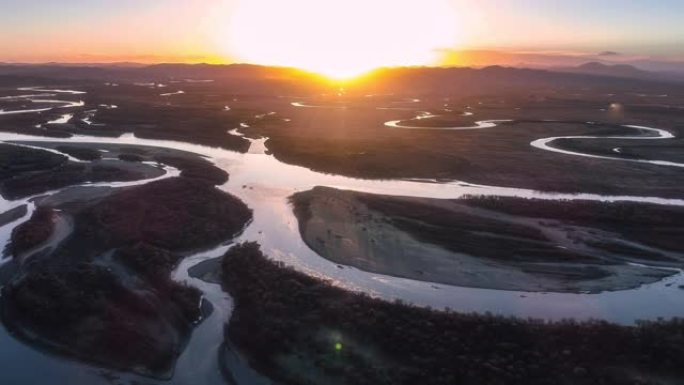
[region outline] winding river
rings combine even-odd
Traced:
[[[243,154],[222,149],[174,141],[141,139],[129,134],[116,138],[77,136],[66,139],[55,139],[0,132],[0,142],[15,142],[40,147],[40,142],[97,143],[113,143],[170,148],[201,154],[230,174],[230,181],[219,188],[243,200],[254,212],[254,219],[234,242],[257,241],[266,255],[291,265],[309,274],[329,279],[341,287],[363,291],[388,300],[400,299],[417,305],[438,308],[449,308],[463,312],[488,312],[510,316],[544,318],[549,320],[598,318],[622,324],[631,324],[640,319],[670,318],[684,315],[684,296],[678,286],[684,284],[684,275],[681,271],[661,281],[629,290],[588,294],[523,292],[458,287],[387,276],[339,266],[319,256],[304,243],[299,233],[298,223],[287,200],[293,193],[323,186],[381,194],[448,199],[475,194],[534,198],[550,200],[579,199],[611,202],[616,201],[648,202],[658,204],[684,206],[684,200],[654,197],[608,196],[593,194],[559,194],[522,189],[471,184],[457,181],[443,183],[427,180],[368,180],[318,173],[303,167],[286,164],[265,153],[264,139],[253,140],[249,153]],[[216,384],[225,383],[219,367],[219,353],[223,348],[223,327],[232,312],[232,299],[217,285],[190,277],[187,269],[204,261],[221,256],[231,245],[225,244],[184,259],[174,273],[175,279],[186,282],[202,290],[205,299],[212,303],[215,311],[194,330],[188,345],[178,360],[174,377],[169,381],[141,380],[145,383],[193,384],[198,383]],[[0,330],[0,362],[11,363],[13,369],[0,371],[0,383],[106,384],[115,379],[141,379],[134,375],[101,369],[41,352],[12,338],[2,326]],[[268,383],[248,367],[238,354],[228,349],[224,358],[238,383]],[[638,126],[639,131],[649,134],[638,138],[660,139],[672,137],[668,131]],[[28,215],[0,229],[0,247],[4,246],[13,227],[28,219]],[[549,145],[557,138],[547,138],[531,142],[533,146],[550,151],[563,152]],[[0,212],[25,203],[28,199],[20,201],[0,201]],[[33,91],[77,94],[81,91],[32,89]],[[485,121],[477,123],[477,128],[494,127],[499,121]],[[385,124],[397,128],[413,128],[400,121]],[[123,187],[123,183],[102,183],[97,186]],[[562,152],[569,155],[596,157],[589,154]],[[165,177],[176,175],[177,170],[169,169]],[[441,127],[439,129],[471,129],[475,128]],[[660,161],[639,161],[662,165]],[[601,156],[605,158],[627,161],[626,159]],[[294,104],[295,107],[316,107]]]
[[[624,125],[623,127],[635,130],[638,134],[632,135],[600,136],[560,136],[536,139],[530,143],[532,147],[561,154],[594,158],[596,159],[613,160],[634,162],[651,164],[663,166],[684,167],[684,163],[659,160],[636,159],[623,157],[614,157],[603,155],[599,155],[561,149],[552,145],[553,142],[562,139],[580,139],[603,140],[607,139],[628,140],[648,140],[671,139],[676,137],[667,130],[635,125]],[[384,126],[395,128],[433,130],[471,130],[492,128],[497,126],[502,123],[513,121],[509,119],[487,120],[477,121],[471,126],[435,126],[413,125],[410,122],[440,117],[442,115],[436,115],[422,110],[418,115],[411,119],[405,120],[394,120],[386,122]],[[464,112],[462,116],[472,116],[473,112]],[[618,154],[620,153],[619,148],[613,150]],[[557,121],[548,120],[544,122],[552,123]],[[587,122],[588,125],[594,125],[594,122]]]

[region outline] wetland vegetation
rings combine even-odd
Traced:
[[[342,88],[299,71],[270,67],[165,65],[125,69],[39,66],[0,76],[0,126],[7,143],[0,144],[0,234],[16,257],[0,261],[3,358],[24,351],[15,339],[50,355],[27,355],[26,362],[51,374],[76,372],[62,356],[85,363],[119,382],[196,381],[219,374],[215,364],[229,356],[238,358],[236,367],[221,361],[227,379],[254,370],[279,383],[384,384],[443,383],[542,384],[668,384],[683,378],[681,314],[682,222],[683,168],[649,161],[681,162],[679,139],[684,127],[684,116],[676,106],[684,102],[682,85],[495,67],[482,69],[387,69],[374,72],[374,81]],[[552,322],[524,317],[528,309],[544,316],[545,306],[583,310],[582,305],[625,326],[597,320]],[[577,153],[566,155],[530,145],[536,140],[564,136],[590,136],[554,140],[549,146]],[[223,288],[185,275],[186,270],[219,268],[202,276],[221,279]],[[656,297],[648,320],[634,324],[635,308]],[[464,312],[470,293],[487,293],[477,298],[479,314]],[[654,126],[675,137],[653,140],[654,130],[630,128],[626,125]],[[239,243],[213,264],[202,264],[221,255],[237,240],[263,242],[264,255],[256,243]],[[110,380],[86,370],[77,373],[96,385]],[[50,92],[63,101],[50,103],[26,95]],[[390,128],[385,123],[399,120],[421,129]],[[611,297],[610,293],[632,293],[635,298]],[[482,313],[507,314],[514,307],[517,318]],[[211,349],[226,337],[219,354]],[[625,135],[642,137],[634,139],[606,138]],[[478,121],[507,120],[484,126]],[[660,308],[670,316],[658,321]],[[555,192],[586,194],[579,197]]]
[[[658,383],[662,379],[675,379],[683,375],[682,346],[679,342],[684,336],[684,325],[681,320],[645,322],[633,327],[618,326],[603,322],[562,322],[554,323],[492,316],[439,311],[383,301],[336,287],[333,283],[312,277],[265,257],[255,242],[235,246],[222,258],[222,285],[235,297],[236,309],[226,331],[226,337],[248,355],[251,364],[284,384],[332,383],[337,384],[482,384],[605,384]]]

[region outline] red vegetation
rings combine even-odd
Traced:
[[[10,246],[12,254],[16,256],[28,251],[48,240],[54,231],[55,223],[55,213],[53,209],[45,207],[38,207],[35,211],[30,219],[26,222],[15,228],[12,233],[12,241]]]

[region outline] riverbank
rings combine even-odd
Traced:
[[[75,137],[67,141],[71,144],[88,141],[112,141],[110,148],[101,147],[104,158],[119,158],[123,154],[133,155],[125,158],[172,164],[168,159],[160,159],[151,148],[134,150],[133,143],[186,150],[207,156],[198,162],[177,162],[174,167],[180,169],[181,178],[197,183],[216,185],[247,203],[254,211],[254,219],[241,236],[240,240],[259,240],[272,258],[291,264],[305,274],[327,278],[347,290],[370,293],[389,301],[399,299],[419,305],[442,309],[448,306],[466,312],[509,314],[523,317],[532,316],[547,319],[569,318],[586,319],[594,317],[631,325],[635,319],[669,319],[682,314],[681,279],[678,275],[635,290],[592,294],[529,292],[477,289],[444,285],[377,274],[337,265],[311,251],[298,235],[297,221],[287,204],[287,197],[295,192],[308,190],[318,185],[334,186],[377,193],[448,199],[471,193],[532,196],[551,200],[580,198],[569,195],[557,196],[547,191],[556,191],[557,185],[539,186],[548,193],[529,190],[515,190],[492,186],[479,186],[458,182],[446,183],[430,180],[366,180],[347,178],[338,175],[317,173],[305,168],[284,164],[269,156],[237,153],[220,149],[220,141],[206,140],[207,147],[187,143],[139,139],[130,134],[117,138]],[[515,166],[514,160],[524,152],[538,151],[529,147],[530,134],[520,133],[520,145],[511,156],[504,156],[510,144],[497,141],[501,131],[488,133],[485,142],[472,141],[472,136],[460,139],[465,145],[449,153],[446,135],[428,135],[432,139],[420,138],[426,133],[406,135],[390,133],[391,129],[379,126],[384,121],[402,116],[371,117],[370,124],[340,115],[339,125],[324,125],[312,118],[310,126],[341,154],[336,166],[351,167],[346,158],[367,158],[391,172],[376,168],[376,178],[387,178],[405,171],[405,165],[420,173],[434,167],[446,170],[455,164],[450,161],[462,156],[477,156],[478,145],[485,144],[492,158],[488,168],[503,164],[508,168],[499,173],[474,168],[472,172],[495,181],[508,181],[502,185],[517,185],[518,175],[507,172]],[[181,281],[201,289],[205,298],[222,309],[214,312],[214,318],[205,320],[194,332],[178,363],[179,371],[171,381],[175,383],[222,383],[213,380],[217,373],[215,356],[217,345],[221,342],[222,322],[230,317],[231,299],[222,292],[185,276],[189,268],[200,261],[222,254],[228,246],[224,244],[206,253],[196,250],[171,253],[193,255],[184,259],[176,270]],[[543,151],[535,166],[526,173],[525,184],[540,176],[556,181],[565,181],[564,187],[571,187],[578,191],[596,191],[593,186],[569,183],[562,171],[577,159]],[[150,280],[138,262],[147,260],[147,256],[124,261],[118,254],[109,255],[105,252],[93,258],[96,263],[112,270],[122,282],[147,284]],[[602,203],[612,200],[637,200],[625,186],[636,181],[642,185],[636,187],[652,195],[642,199],[667,205],[681,205],[681,201],[660,199],[659,189],[652,189],[647,179],[634,177],[618,181],[622,184],[611,187],[619,197],[583,195],[583,199],[593,199]],[[285,97],[282,103],[287,103],[288,109],[278,109],[271,122],[286,135],[295,134],[307,117],[294,111],[289,98]],[[203,103],[210,98],[218,107],[215,112],[226,113],[225,103],[230,103],[232,111],[240,108],[242,99],[223,100],[212,91],[212,96],[189,92],[166,99],[171,103]],[[81,187],[69,188],[69,193],[53,195],[45,201],[62,202],[64,195],[76,194],[93,203],[116,192],[116,188],[102,187]],[[598,174],[581,177],[607,183],[602,173],[616,169],[623,176],[635,170],[619,161],[609,168],[603,168],[602,161],[583,161],[578,169],[586,174],[588,169]],[[52,357],[42,357],[37,353],[25,361],[36,367],[52,367],[51,373],[73,373],[71,367],[75,362]],[[347,151],[346,143],[366,131],[372,132],[375,137],[361,152]],[[547,132],[544,126],[536,123],[534,127],[517,127],[539,137],[555,134],[567,134],[566,129],[552,125],[553,132]],[[680,185],[669,170],[658,173],[659,183],[669,184],[673,193],[681,193]],[[264,120],[255,117],[239,129],[249,137],[260,137],[259,128],[247,125]],[[161,237],[155,247],[162,249],[169,245],[177,245],[180,232],[173,237]],[[0,337],[10,341],[11,347],[0,350],[4,357],[12,357],[19,344],[5,334]],[[183,204],[177,200],[162,211],[173,219],[162,223],[175,224],[174,211]],[[136,217],[136,211],[125,211],[130,207],[124,205],[114,205],[110,212],[121,212],[124,217]],[[321,139],[310,132],[301,138],[314,147]],[[382,164],[386,155],[400,158],[401,163]],[[269,104],[262,104],[262,97],[252,100],[257,109],[271,108]],[[136,238],[144,227],[135,222],[130,229]],[[128,230],[126,219],[119,218],[115,228]],[[154,209],[156,202],[138,206],[131,204],[133,208]],[[114,93],[121,101],[123,107],[127,97],[126,92]],[[195,296],[189,294],[190,301],[180,300],[179,304],[195,304]],[[176,258],[154,258],[155,252],[150,259],[162,263]],[[160,300],[162,312],[167,308],[168,296]],[[117,238],[95,237],[106,244]],[[231,172],[231,182],[224,184],[228,176],[218,168]],[[90,128],[79,133],[94,134],[99,128]],[[426,167],[421,170],[423,158],[415,155],[427,155]],[[150,194],[145,200],[155,201],[159,194]],[[133,121],[120,125],[125,132],[135,131],[124,127]],[[191,125],[187,125],[187,135],[194,135]],[[143,289],[146,293],[154,290],[150,284]],[[315,148],[324,152],[332,146]],[[415,116],[415,112],[407,111],[407,117]],[[6,140],[19,139],[4,134]],[[252,111],[260,117],[265,111]],[[558,157],[557,162],[551,162],[550,157]],[[9,377],[20,371],[12,370]],[[345,126],[356,130],[346,131]],[[23,137],[29,142],[34,138]],[[313,116],[317,110],[309,110]],[[561,112],[549,111],[553,115]],[[354,346],[345,342],[343,346]],[[69,251],[78,252],[75,247]]]
[[[204,316],[200,290],[173,281],[170,275],[185,254],[213,246],[237,235],[251,218],[251,211],[238,199],[217,189],[215,185],[225,183],[229,175],[199,156],[166,149],[152,149],[134,146],[79,145],[78,153],[97,151],[103,154],[103,161],[155,168],[164,172],[161,164],[154,166],[144,163],[112,160],[122,153],[134,153],[145,162],[161,162],[161,157],[180,168],[179,177],[146,180],[142,185],[117,188],[104,185],[71,187],[34,200],[37,208],[33,219],[21,226],[13,238],[16,254],[41,246],[39,252],[31,252],[30,263],[23,259],[10,262],[3,289],[1,306],[3,323],[14,336],[38,348],[106,367],[163,379],[172,377],[175,359],[182,351],[194,327]],[[55,215],[67,217],[74,223],[69,236],[48,247],[42,247],[52,235]],[[49,148],[59,145],[39,143]]]
[[[682,117],[670,115],[660,117],[652,112],[646,113],[636,108],[625,108],[625,116],[616,117],[604,108],[610,102],[597,100],[581,103],[562,93],[552,97],[541,96],[532,99],[518,95],[495,96],[447,102],[450,113],[441,104],[436,108],[434,99],[427,98],[403,111],[383,108],[354,108],[352,101],[349,108],[340,110],[328,108],[293,108],[289,113],[293,120],[287,127],[275,124],[258,123],[248,130],[269,137],[267,148],[281,161],[306,167],[320,172],[375,179],[388,178],[458,180],[479,184],[533,189],[541,191],[570,193],[589,192],[601,194],[655,195],[680,198],[682,191],[672,181],[681,179],[680,171],[652,164],[591,159],[585,156],[566,156],[533,148],[530,143],[542,138],[580,135],[600,137],[593,141],[607,145],[621,140],[601,137],[621,135],[649,137],[650,133],[640,132],[625,125],[657,127],[678,135]],[[653,147],[644,159],[676,161],[675,150],[667,151],[667,147],[678,144],[670,139],[661,141],[633,140],[631,145],[648,144]],[[419,127],[422,129],[404,129],[386,126],[392,123]],[[428,111],[433,118],[414,119],[422,111]],[[466,106],[471,116],[456,116]],[[612,153],[610,157],[621,158],[619,154]],[[661,146],[665,153],[657,151]]]
[[[0,192],[4,198],[14,200],[51,191],[78,184],[105,182],[132,181],[155,178],[164,175],[165,171],[161,168],[153,165],[142,163],[122,162],[117,159],[95,159],[88,161],[69,160],[65,155],[19,145],[2,143],[0,147],[0,159],[3,165],[0,171]],[[53,144],[55,148],[60,146]]]
[[[595,292],[623,290],[658,281],[684,267],[684,257],[674,244],[684,230],[670,219],[684,214],[681,209],[642,204],[578,202],[546,202],[517,198],[479,199],[474,197],[452,200],[400,197],[359,193],[316,186],[313,190],[296,194],[291,198],[302,238],[319,255],[336,263],[347,265],[371,272],[457,286],[533,292]],[[587,213],[579,219],[567,216],[574,210]],[[625,213],[629,210],[640,213],[637,221]],[[637,262],[655,267],[636,266]],[[525,210],[516,207],[530,207]]]
[[[226,337],[248,356],[250,364],[280,383],[289,384],[314,383],[348,384],[482,384],[546,384],[551,383],[596,384],[660,383],[682,377],[684,351],[678,342],[684,335],[684,325],[681,320],[643,323],[634,327],[624,327],[601,322],[569,322],[548,323],[540,321],[436,311],[377,300],[337,288],[328,282],[311,277],[269,259],[261,253],[256,243],[237,245],[227,252],[222,263],[223,286],[235,299],[235,310],[226,330]]]

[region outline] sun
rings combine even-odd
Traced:
[[[242,62],[295,67],[319,73],[337,79],[353,77],[379,67],[392,66],[428,65],[437,63],[440,48],[453,47],[457,42],[459,25],[457,17],[448,0],[239,0],[218,37],[226,54]]]

